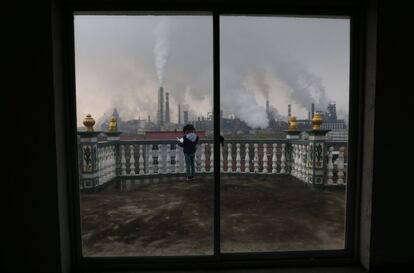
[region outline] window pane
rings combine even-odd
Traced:
[[[131,16],[75,15],[76,88],[80,185],[80,213],[83,256],[143,256],[196,255],[213,254],[213,202],[212,141],[213,130],[211,113],[213,93],[212,66],[212,16]],[[176,139],[183,137],[183,128],[187,123],[194,126],[198,141],[197,146],[189,134],[184,142],[186,157]],[[186,180],[186,167],[195,166],[195,179]]]
[[[346,201],[349,93],[350,23],[349,18],[322,18],[243,16],[220,16],[220,84],[221,134],[224,138],[221,157],[221,251],[226,252],[250,252],[343,249],[345,234],[345,207]]]

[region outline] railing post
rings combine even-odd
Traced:
[[[263,155],[262,162],[263,160],[263,164],[262,168],[263,167],[262,171],[263,173],[267,173],[268,171],[268,164],[267,149],[267,145],[265,142],[263,145]]]
[[[99,188],[99,175],[101,170],[99,169],[98,148],[98,144],[97,137],[100,132],[92,131],[83,131],[77,133],[80,137],[80,152],[82,160],[80,163],[81,165],[81,180],[82,188],[86,190],[94,191]]]
[[[328,155],[327,172],[327,185],[332,185],[333,183],[333,171],[334,167],[333,162],[333,151],[334,149],[331,145],[328,150]]]
[[[245,154],[244,167],[244,171],[245,173],[249,173],[250,171],[250,162],[249,149],[249,145],[247,142],[245,145]]]
[[[228,146],[227,162],[227,172],[233,172],[232,165],[234,164],[232,164],[231,143],[229,143]]]
[[[113,147],[113,154],[114,158],[113,158],[115,176],[116,177],[121,174],[121,164],[120,145],[120,135],[123,133],[115,130],[116,131],[109,131],[105,132],[105,133],[107,137],[107,141],[114,144]]]
[[[205,173],[206,171],[205,167],[206,165],[206,160],[205,151],[206,153],[205,146],[207,144],[203,143],[201,145],[201,173]]]
[[[240,145],[238,142],[236,145],[236,172],[239,173],[241,172],[241,165],[240,160],[241,162],[240,151]]]
[[[171,144],[166,144],[166,174],[171,173],[171,161],[170,148]]]
[[[316,129],[307,131],[309,135],[310,155],[310,167],[308,171],[309,175],[308,180],[313,186],[317,187],[321,187],[325,184],[324,182],[326,170],[325,154],[326,146],[326,134],[329,130]]]
[[[254,145],[254,173],[258,173],[259,171],[259,164],[258,149],[258,145],[256,142]]]
[[[282,145],[281,156],[281,165],[280,165],[281,167],[280,172],[281,174],[285,174],[286,172],[286,161],[285,150],[286,144],[283,143]]]
[[[138,166],[139,168],[138,173],[139,175],[143,175],[145,173],[144,166],[144,161],[143,150],[143,146],[141,145],[139,145],[139,149]]]
[[[135,145],[131,145],[129,146],[130,152],[130,158],[129,162],[130,166],[130,171],[129,175],[135,175],[135,166],[134,149]]]
[[[344,181],[344,155],[345,149],[344,147],[340,147],[339,150],[339,154],[337,160],[337,183],[340,184],[345,184]]]
[[[277,160],[276,151],[277,145],[275,142],[272,146],[272,155],[273,153],[272,160],[272,173],[275,174],[277,173]]]

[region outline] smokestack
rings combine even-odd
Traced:
[[[184,125],[185,124],[189,123],[188,122],[188,114],[189,114],[187,110],[183,112]]]
[[[178,124],[181,124],[181,115],[180,104],[178,104]]]
[[[313,118],[315,113],[315,107],[314,103],[312,103],[311,108],[311,118]]]
[[[290,119],[291,115],[291,104],[288,104],[288,116]]]
[[[269,102],[268,98],[266,101],[266,110],[267,118],[270,119],[269,103]]]
[[[158,125],[162,125],[164,120],[163,118],[164,116],[163,106],[164,102],[163,93],[163,88],[162,85],[159,89],[158,100],[158,106],[157,117],[157,121]]]
[[[170,118],[169,103],[169,94],[170,93],[166,92],[166,97],[165,112],[165,123],[170,123]]]

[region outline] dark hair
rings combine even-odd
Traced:
[[[192,124],[188,124],[184,126],[183,129],[183,133],[186,133],[187,131],[191,131],[195,130],[194,126]]]

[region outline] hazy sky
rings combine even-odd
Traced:
[[[104,16],[76,15],[75,20],[76,90],[78,120],[79,126],[85,114],[90,113],[99,120],[105,112],[109,115],[116,106],[122,118],[146,118],[149,114],[154,121],[156,117],[158,87],[163,84],[165,92],[170,92],[170,115],[173,122],[177,122],[177,104],[185,105],[193,115],[205,115],[212,110],[213,88],[213,62],[212,17],[206,16]],[[349,82],[349,19],[226,16],[221,18],[221,108],[228,114],[234,114],[254,126],[266,126],[265,102],[266,98],[283,119],[287,114],[287,104],[291,102],[293,114],[305,118],[313,100],[317,105],[317,109],[324,109],[329,101],[335,101],[340,114],[348,112]]]

